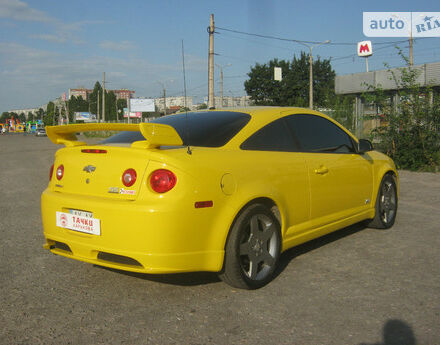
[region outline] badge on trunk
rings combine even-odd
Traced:
[[[119,194],[119,188],[117,187],[110,187],[108,193],[112,193]]]
[[[88,165],[84,167],[83,170],[84,171],[88,173],[91,173],[96,170],[96,167],[91,165]]]

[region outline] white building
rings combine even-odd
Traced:
[[[237,107],[247,107],[251,105],[251,101],[250,96],[241,96],[237,97],[229,96],[224,96],[223,99],[223,104],[220,96],[215,96],[214,99],[215,108]],[[205,99],[205,103],[209,102],[208,101],[206,97]]]
[[[193,107],[193,97],[191,96],[187,96],[186,99],[186,103],[184,95],[179,97],[166,97],[166,106],[167,110],[179,107],[185,107],[185,106],[190,109],[194,108]],[[157,111],[162,112],[164,111],[164,99],[163,97],[161,98],[155,98],[155,106],[157,110]]]

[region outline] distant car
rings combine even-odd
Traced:
[[[45,128],[38,128],[40,129],[36,129],[35,134],[37,136],[47,136]]]
[[[238,288],[257,289],[271,281],[281,252],[312,239],[361,221],[367,221],[371,227],[390,228],[396,219],[398,196],[398,176],[393,160],[374,150],[370,141],[357,139],[333,119],[316,111],[301,108],[257,107],[226,111],[216,110],[180,114],[158,118],[149,123],[133,124],[83,124],[47,127],[48,136],[53,142],[67,146],[56,153],[48,187],[42,194],[42,217],[46,248],[55,254],[95,264],[129,271],[149,273],[168,273],[198,271],[215,271],[227,283]],[[76,132],[111,130],[121,132],[94,146],[76,140]]]

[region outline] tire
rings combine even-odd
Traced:
[[[383,177],[379,188],[375,206],[375,217],[367,225],[372,228],[383,229],[387,229],[392,227],[395,221],[397,213],[398,202],[396,182],[393,176],[388,174]]]
[[[268,208],[261,204],[254,204],[247,207],[238,217],[235,221],[232,227],[226,244],[223,270],[219,275],[222,280],[233,287],[245,289],[256,289],[262,287],[272,280],[275,269],[279,259],[281,248],[281,229],[280,224],[274,215]]]

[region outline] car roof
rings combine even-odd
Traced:
[[[277,119],[288,115],[303,114],[317,115],[325,118],[334,123],[346,132],[356,141],[359,141],[355,136],[340,124],[329,116],[317,111],[311,109],[299,107],[262,106],[253,106],[249,107],[222,108],[209,110],[209,111],[236,112],[248,113],[251,117],[251,120],[235,137],[231,139],[225,147],[240,145],[242,142],[259,129],[263,127],[267,124]]]

